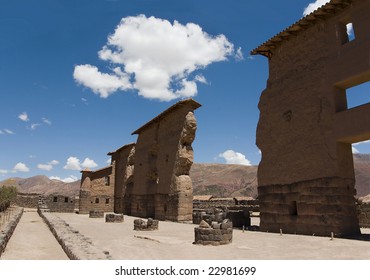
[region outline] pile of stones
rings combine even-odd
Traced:
[[[122,223],[124,220],[124,216],[123,214],[119,214],[109,213],[110,214],[106,214],[105,218],[105,222],[110,223]]]

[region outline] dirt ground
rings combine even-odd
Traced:
[[[294,235],[256,232],[249,231],[234,230],[232,244],[220,246],[211,246],[193,245],[195,225],[160,221],[158,231],[145,232],[132,230],[134,217],[126,216],[123,223],[106,223],[104,219],[89,218],[88,215],[61,213],[55,213],[55,215],[66,221],[70,226],[92,240],[95,246],[104,251],[108,251],[112,259],[143,260],[180,260],[184,259],[199,260],[209,260],[213,259],[226,260],[353,260],[370,260],[370,241],[364,241],[344,239],[325,237]],[[252,225],[258,225],[258,218],[252,218]],[[368,229],[363,233],[370,233]]]

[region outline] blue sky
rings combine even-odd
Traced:
[[[12,177],[28,177],[40,174],[69,181],[80,178],[80,170],[84,168],[97,169],[107,165],[108,153],[127,143],[135,142],[137,136],[130,133],[182,98],[191,97],[204,105],[195,112],[198,123],[197,135],[193,146],[195,153],[195,162],[239,163],[258,165],[261,155],[255,144],[256,127],[259,115],[257,106],[260,94],[265,86],[268,75],[268,61],[265,57],[248,55],[250,51],[301,18],[305,9],[312,1],[210,0],[78,0],[19,0],[10,1],[0,0],[0,96],[1,100],[0,121],[0,180]],[[366,143],[354,147],[361,152],[370,152],[370,145]],[[317,1],[319,6],[327,1]]]

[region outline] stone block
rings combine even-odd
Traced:
[[[105,222],[110,223],[122,223],[124,220],[124,215],[122,214],[106,214],[105,218]]]
[[[104,218],[104,211],[96,210],[93,210],[89,211],[89,218]]]

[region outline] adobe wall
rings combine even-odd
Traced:
[[[332,1],[321,10],[295,24],[289,31],[268,43],[275,46],[269,50],[269,76],[266,89],[262,93],[259,104],[260,116],[257,129],[256,143],[262,152],[262,159],[258,167],[259,196],[261,216],[260,231],[278,232],[282,228],[284,232],[323,235],[330,235],[330,231],[338,235],[359,234],[358,220],[356,216],[353,161],[351,147],[351,143],[369,139],[370,125],[362,120],[368,120],[369,110],[347,109],[345,89],[357,83],[370,80],[369,56],[370,40],[368,35],[370,6],[370,1]],[[353,23],[356,39],[347,43],[345,25],[349,22]],[[332,3],[343,2],[337,5]]]
[[[16,205],[27,208],[37,208],[40,196],[40,194],[34,194],[18,193],[14,202]]]
[[[107,212],[113,212],[114,204],[114,181],[111,177],[112,173],[112,165],[107,167],[93,172],[91,171],[82,171],[82,175],[80,191],[79,202],[79,214],[88,214],[92,210]],[[109,178],[108,180],[105,178]]]
[[[161,220],[184,221],[191,221],[192,217],[192,183],[189,174],[190,169],[193,162],[193,150],[191,145],[195,137],[196,126],[196,122],[193,111],[201,105],[192,100],[185,100],[177,103],[158,118],[153,120],[133,134],[139,134],[136,145],[135,156],[135,164],[134,185],[131,196],[131,214],[135,216],[144,217],[151,217]]]
[[[108,153],[111,157],[112,173],[111,177],[114,182],[114,213],[125,213],[125,209],[131,209],[130,201],[131,200],[127,199],[132,188],[133,182],[134,167],[135,151],[135,144],[133,143],[124,146],[114,152]],[[125,200],[126,190],[129,192]]]
[[[44,198],[44,202],[50,212],[71,213],[75,212],[75,205],[76,207],[75,201],[75,197],[71,197],[59,195],[51,195]]]

